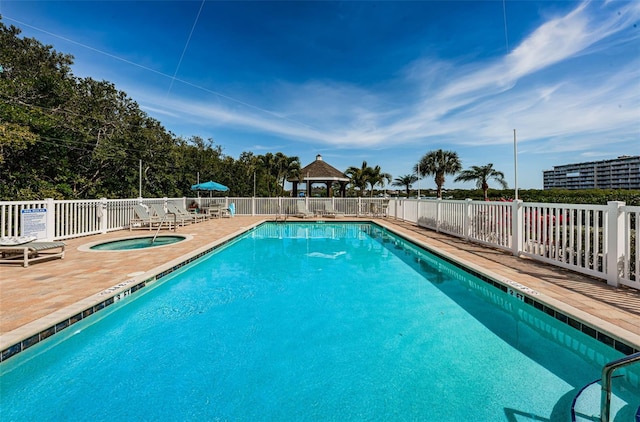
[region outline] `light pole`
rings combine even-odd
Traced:
[[[514,184],[515,198],[514,198],[517,202],[518,198],[518,178],[517,157],[517,146],[516,133],[516,129],[513,130],[514,148]]]

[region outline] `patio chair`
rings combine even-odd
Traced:
[[[147,229],[152,230],[153,226],[157,227],[161,223],[159,218],[150,215],[146,208],[139,204],[133,205],[133,210],[135,215],[130,220],[129,225],[130,231],[137,229]]]
[[[387,217],[388,210],[389,200],[385,200],[380,204],[372,204],[373,206],[373,216],[376,217]]]
[[[345,215],[343,212],[335,210],[335,209],[332,203],[328,202],[323,202],[323,208],[322,212],[321,212],[323,216],[333,218],[342,217]]]
[[[204,208],[207,216],[213,218],[218,218],[222,217],[223,212],[223,208],[222,204],[218,203],[212,203],[208,205],[208,206]]]
[[[234,203],[230,203],[228,207],[223,209],[223,208],[220,209],[220,213],[221,217],[233,217],[235,214],[235,205]]]
[[[24,268],[28,267],[30,263],[43,260],[58,258],[63,259],[66,244],[58,241],[50,242],[26,239],[20,238],[1,238],[0,245],[0,263],[21,263]],[[54,249],[60,249],[55,252]]]
[[[297,201],[296,203],[297,211],[295,215],[296,217],[303,218],[309,218],[314,217],[314,213],[308,210],[304,201]]]
[[[161,225],[167,223],[169,230],[172,228],[172,225],[179,225],[184,226],[187,224],[192,223],[184,217],[170,212],[166,212],[163,205],[159,204],[151,204],[150,207],[153,212],[155,217],[159,219]]]
[[[167,205],[167,209],[168,213],[174,214],[179,217],[189,222],[197,222],[202,221],[206,218],[204,214],[192,214],[182,207],[178,205],[168,201]]]

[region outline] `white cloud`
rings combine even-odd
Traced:
[[[537,142],[545,147],[532,147],[531,151],[545,152],[550,149],[584,151],[600,147],[604,139],[626,140],[638,137],[638,118],[640,110],[640,60],[636,57],[617,57],[616,66],[604,68],[598,64],[603,45],[615,46],[615,35],[625,31],[640,15],[640,8],[634,2],[605,4],[585,2],[566,15],[553,17],[536,29],[507,56],[489,61],[469,64],[430,59],[417,60],[398,71],[399,78],[371,88],[335,81],[311,81],[301,84],[281,82],[251,97],[244,93],[229,96],[207,91],[215,101],[198,102],[191,98],[172,101],[169,109],[163,100],[164,92],[153,96],[149,91],[136,93],[134,97],[144,97],[149,111],[173,117],[179,109],[182,120],[210,126],[239,128],[291,140],[340,148],[382,148],[404,144],[446,141],[450,145],[497,145],[510,143],[512,130],[516,127],[524,144]],[[620,43],[628,43],[630,35],[624,33]],[[179,95],[179,86],[176,82],[172,95]]]

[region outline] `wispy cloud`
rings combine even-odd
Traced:
[[[420,142],[443,142],[465,145],[509,143],[513,127],[524,133],[523,142],[539,141],[548,152],[550,138],[552,148],[585,151],[599,146],[604,139],[637,139],[640,92],[638,88],[640,59],[631,57],[619,59],[615,67],[603,67],[596,62],[603,45],[613,49],[617,38],[622,43],[638,40],[626,33],[640,15],[640,7],[635,2],[592,3],[586,1],[565,15],[550,18],[527,37],[508,55],[484,62],[465,63],[423,58],[398,69],[398,79],[383,82],[374,88],[334,81],[311,81],[301,84],[279,82],[254,96],[239,92],[228,98],[217,96],[215,101],[194,102],[192,98],[172,101],[171,110],[179,110],[183,119],[195,123],[240,128],[292,140],[336,147],[363,147],[372,148]],[[134,94],[145,98],[150,111],[174,116],[176,111],[166,110],[160,93],[155,97],[147,91]],[[172,90],[179,96],[179,81]],[[230,97],[243,99],[230,101]],[[258,105],[249,107],[242,103]]]

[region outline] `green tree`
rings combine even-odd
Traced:
[[[455,181],[467,182],[470,181],[475,181],[477,188],[484,190],[483,191],[485,201],[489,198],[487,194],[489,187],[488,181],[491,179],[495,180],[503,189],[507,189],[508,185],[504,178],[504,174],[501,172],[494,169],[492,162],[484,166],[473,166],[469,169],[462,171],[455,179]]]
[[[367,167],[367,182],[371,187],[370,195],[372,198],[375,186],[380,186],[384,188],[385,182],[390,183],[392,178],[391,174],[382,172],[381,168],[378,164],[374,167]]]
[[[279,196],[284,193],[284,187],[285,183],[288,178],[299,177],[301,168],[299,157],[295,156],[289,157],[280,152],[276,153],[277,178],[280,188]]]
[[[251,165],[255,168],[257,179],[257,192],[258,196],[266,196],[270,197],[283,195],[284,191],[284,185],[288,177],[299,176],[300,166],[300,162],[298,157],[289,157],[281,152],[274,154],[269,152],[263,155],[257,156]]]
[[[414,171],[422,177],[434,175],[434,180],[437,187],[437,197],[442,199],[442,187],[445,182],[445,174],[453,175],[459,172],[463,168],[456,152],[447,151],[439,150],[429,152],[423,156],[414,168]]]
[[[394,180],[392,184],[393,186],[404,187],[406,192],[407,197],[410,196],[410,191],[412,184],[418,181],[419,179],[415,174],[412,174],[408,175],[404,175],[399,177],[395,179]]]
[[[46,191],[49,197],[62,198],[61,194],[55,192],[56,177],[59,173],[59,150],[57,133],[59,125],[65,118],[63,105],[73,95],[74,78],[70,71],[72,56],[57,53],[33,38],[19,38],[21,31],[13,26],[8,27],[0,22],[0,123],[0,149],[2,157],[0,168],[4,183],[0,184],[0,197],[10,199],[37,199],[40,195],[39,191]]]
[[[366,188],[368,183],[369,171],[370,167],[368,165],[366,161],[363,161],[361,167],[350,166],[344,173],[350,178],[350,183],[358,189],[358,196],[362,196]]]

